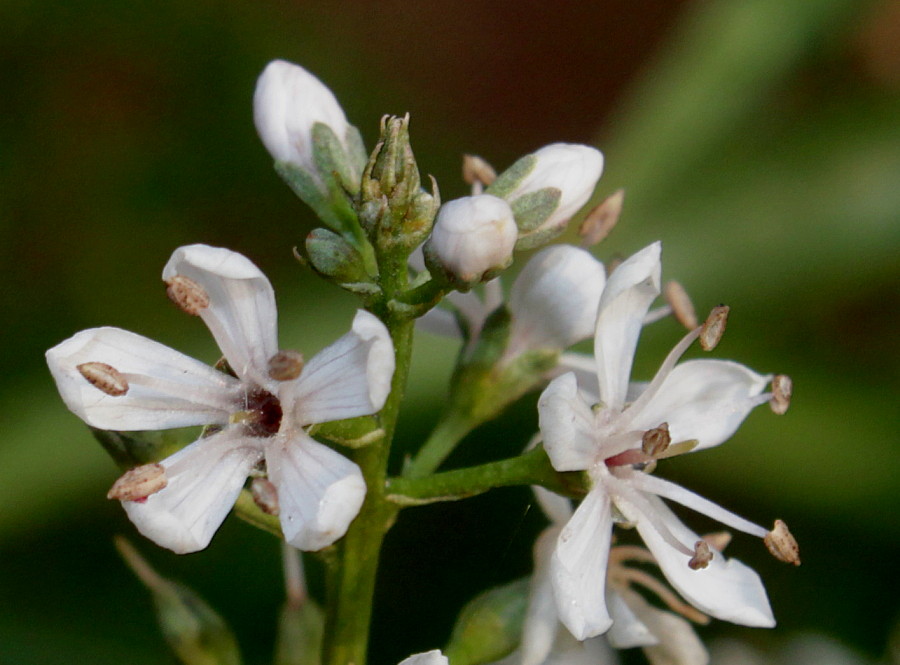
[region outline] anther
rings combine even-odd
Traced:
[[[778,415],[783,415],[789,409],[792,393],[792,381],[788,375],[776,375],[773,379],[771,384],[772,392],[772,397],[769,403],[772,411]]]
[[[277,489],[273,483],[266,478],[258,477],[252,480],[250,488],[252,497],[257,506],[266,514],[277,516],[279,513],[279,503]]]
[[[112,396],[121,396],[127,393],[129,389],[129,385],[127,379],[117,370],[113,367],[105,363],[99,362],[87,362],[77,365],[76,367],[83,377],[96,388],[106,394]]]
[[[729,307],[725,305],[720,305],[712,309],[712,310],[702,326],[699,336],[701,348],[706,351],[710,351],[716,347],[720,341],[725,331],[729,312]]]
[[[774,524],[773,530],[768,533],[764,539],[764,543],[771,554],[776,558],[784,562],[799,566],[801,562],[799,556],[799,547],[797,542],[788,529],[786,524],[782,520],[778,519]]]
[[[622,211],[624,200],[624,189],[619,189],[590,211],[579,227],[578,232],[582,239],[582,245],[586,247],[596,245],[607,237],[617,223]]]
[[[665,298],[672,310],[673,314],[678,322],[688,330],[692,330],[696,328],[698,323],[694,307],[692,302],[686,291],[680,283],[676,281],[671,281],[666,284],[664,294]]]
[[[304,359],[301,353],[291,350],[280,350],[268,360],[268,373],[269,377],[277,381],[287,381],[295,379],[299,377],[304,367]]]
[[[704,540],[700,540],[695,543],[695,556],[689,560],[688,565],[692,570],[697,570],[706,568],[713,557],[713,553],[710,548],[709,544]]]
[[[202,310],[209,306],[210,302],[207,292],[195,281],[182,275],[176,275],[170,279],[166,281],[167,287],[166,292],[171,301],[177,305],[182,311],[194,316],[198,316]]]
[[[732,539],[732,534],[727,531],[721,531],[703,535],[702,538],[712,548],[720,552],[722,552],[730,543]]]
[[[462,175],[464,180],[467,184],[472,185],[479,183],[485,186],[489,186],[493,183],[497,176],[496,172],[487,161],[480,157],[467,154],[463,156],[463,162]]]
[[[642,451],[650,457],[655,458],[669,447],[671,440],[668,423],[664,422],[655,428],[645,431],[642,437]]]
[[[164,467],[157,462],[136,467],[126,472],[115,482],[107,494],[107,498],[123,501],[141,501],[167,487],[167,480]]]

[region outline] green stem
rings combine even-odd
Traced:
[[[413,459],[405,469],[403,475],[409,478],[421,478],[432,474],[445,460],[458,444],[477,424],[465,414],[455,409],[451,409],[443,414],[441,419]]]
[[[524,485],[539,485],[558,493],[573,496],[583,495],[586,490],[582,473],[560,473],[553,468],[544,449],[539,447],[517,457],[468,468],[445,472],[422,478],[408,476],[390,479],[387,484],[387,499],[401,506],[418,505],[439,501],[456,500],[476,495],[497,487]]]

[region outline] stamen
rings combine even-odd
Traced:
[[[687,329],[691,330],[697,327],[698,323],[693,303],[682,285],[676,281],[671,281],[667,283],[664,292],[664,297],[670,306],[677,321]]]
[[[648,311],[642,319],[642,325],[646,326],[663,319],[672,314],[672,309],[670,305],[666,305],[661,307]]]
[[[166,396],[174,396],[198,406],[210,407],[217,410],[227,412],[232,409],[242,387],[235,381],[230,380],[222,388],[192,385],[187,389],[185,384],[170,380],[136,373],[122,373],[121,376],[129,386],[142,386],[158,392]],[[189,398],[182,397],[188,393]]]
[[[730,308],[725,305],[720,305],[712,309],[712,310],[701,328],[699,337],[701,348],[705,351],[710,351],[714,349],[720,341],[725,331]]]
[[[732,539],[731,533],[726,531],[719,531],[701,536],[703,540],[707,542],[710,546],[720,552],[722,552],[730,543]]]
[[[286,381],[293,380],[299,377],[304,367],[304,358],[299,352],[291,350],[280,350],[268,360],[268,371],[269,377],[277,381]]]
[[[792,381],[788,375],[776,375],[773,379],[771,384],[772,392],[772,397],[769,403],[772,411],[778,415],[783,415],[789,409],[792,393]]]
[[[195,316],[199,316],[201,311],[209,306],[210,300],[206,291],[195,281],[182,275],[176,275],[166,281],[167,287],[166,292],[171,301],[186,313]]]
[[[618,571],[623,579],[641,585],[656,595],[668,607],[675,612],[696,623],[706,625],[710,621],[709,617],[681,600],[669,589],[654,577],[643,571],[622,566]]]
[[[642,451],[649,456],[655,458],[669,447],[671,440],[668,423],[664,422],[654,429],[648,430],[642,435]]]
[[[619,189],[590,211],[580,226],[578,232],[582,239],[582,246],[589,247],[597,244],[607,237],[617,223],[622,211],[624,200],[624,189]]]
[[[102,392],[111,396],[121,396],[126,394],[129,389],[129,384],[125,376],[113,367],[105,363],[99,362],[86,362],[76,366],[76,368],[89,383]]]
[[[155,463],[136,467],[128,471],[115,482],[107,494],[107,498],[123,501],[140,501],[165,488],[168,484],[164,468],[161,464]]]
[[[703,540],[698,540],[695,544],[695,554],[688,563],[688,566],[693,570],[697,570],[707,568],[714,555],[713,554],[708,543]]]
[[[497,176],[496,172],[490,164],[485,160],[478,156],[466,154],[463,158],[462,178],[468,185],[474,185],[478,183],[485,186],[489,186],[493,183]]]
[[[782,520],[776,519],[773,530],[764,537],[765,544],[771,554],[776,558],[784,562],[799,566],[801,562],[799,556],[799,547],[797,542],[788,529],[787,525]]]
[[[631,560],[645,563],[656,564],[656,560],[650,551],[643,547],[632,545],[616,545],[610,549],[609,560],[609,565],[611,566],[619,564],[624,561]]]
[[[252,480],[250,489],[252,497],[257,506],[266,514],[277,516],[279,513],[279,502],[277,489],[273,483],[265,478],[257,477]]]
[[[640,513],[640,517],[662,537],[665,542],[675,549],[689,557],[693,557],[695,552],[676,537],[667,526],[657,510],[647,500],[643,498],[639,492],[629,491],[635,484],[629,482],[630,488],[623,483],[611,483],[607,480],[608,484],[613,485],[617,497],[615,500],[621,510],[623,504],[631,503],[636,511]],[[645,474],[628,470],[626,475],[633,480],[634,476],[644,476]],[[631,519],[630,515],[625,517]]]

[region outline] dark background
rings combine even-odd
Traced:
[[[251,99],[256,76],[275,57],[302,63],[330,86],[372,147],[381,113],[409,113],[420,168],[436,176],[447,200],[466,192],[458,174],[462,153],[478,153],[500,168],[551,141],[594,142],[608,157],[598,196],[627,188],[623,222],[597,252],[604,259],[664,240],[664,277],[682,280],[702,312],[724,300],[733,308],[728,334],[715,355],[795,378],[795,405],[782,419],[760,408],[726,446],[666,463],[658,472],[760,523],[785,518],[801,543],[804,565],[797,570],[772,560],[755,539],[738,536],[729,549],[764,576],[780,626],[772,632],[715,624],[700,631],[705,640],[728,636],[771,650],[799,633],[832,635],[867,658],[881,657],[898,614],[897,420],[900,215],[900,4],[846,0],[760,0],[440,3],[206,0],[141,2],[20,0],[0,4],[0,306],[3,312],[0,465],[0,664],[168,663],[147,596],[113,552],[111,535],[124,532],[163,573],[191,584],[234,625],[248,664],[269,662],[277,608],[282,598],[277,542],[231,519],[206,552],[179,558],[138,537],[118,506],[102,498],[117,470],[57,397],[42,358],[44,350],[86,326],[126,327],[212,362],[218,353],[203,327],[168,305],[157,280],[172,249],[194,241],[230,247],[248,255],[271,277],[280,301],[282,342],[311,354],[344,331],[356,306],[352,298],[314,282],[290,257],[314,220],[276,176],[252,126]],[[373,663],[386,665],[444,642],[457,609],[481,588],[529,572],[531,539],[543,524],[524,489],[404,512],[387,543],[376,609]],[[436,415],[453,358],[445,343],[421,336],[400,445],[412,450]],[[533,398],[471,437],[452,463],[483,461],[518,452],[536,427]],[[635,375],[647,377],[681,333],[666,321],[646,331]]]

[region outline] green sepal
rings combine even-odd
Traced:
[[[550,217],[557,208],[563,192],[557,188],[548,187],[543,189],[525,194],[517,198],[511,206],[517,226],[520,232],[520,237],[536,230]]]
[[[489,194],[506,199],[534,169],[539,161],[532,153],[521,158],[499,175],[496,179],[484,192]]]
[[[508,655],[519,645],[528,602],[530,578],[523,578],[505,585],[489,589],[470,601],[461,611],[444,652],[452,665],[478,665],[497,661]]]
[[[321,665],[321,655],[324,630],[324,613],[308,596],[299,603],[286,602],[280,613],[275,649],[274,665]]]
[[[186,428],[158,431],[124,431],[104,430],[91,427],[90,429],[94,437],[121,468],[130,468],[140,465],[159,461],[176,452],[192,441],[198,438],[196,428]]]
[[[368,274],[361,255],[343,236],[327,229],[317,228],[308,235],[305,242],[308,262],[317,273],[339,284],[360,284],[367,283],[375,287],[372,277]]]
[[[354,195],[359,191],[360,183],[361,164],[353,164],[342,143],[329,125],[317,121],[311,129],[312,147],[312,157],[320,177],[329,189]]]
[[[380,419],[376,416],[371,415],[314,425],[309,430],[309,434],[318,438],[323,438],[333,443],[355,449],[368,446],[381,440],[385,433],[381,426]]]
[[[526,234],[520,234],[515,245],[515,251],[523,251],[537,248],[547,244],[559,236],[566,230],[567,226],[568,220],[564,220],[564,222],[557,225],[549,226],[542,228]]]
[[[237,642],[230,629],[220,615],[198,595],[185,585],[165,578],[156,573],[128,542],[117,538],[116,545],[128,565],[152,594],[158,622],[166,642],[180,661],[186,665],[238,665],[242,662]]]

